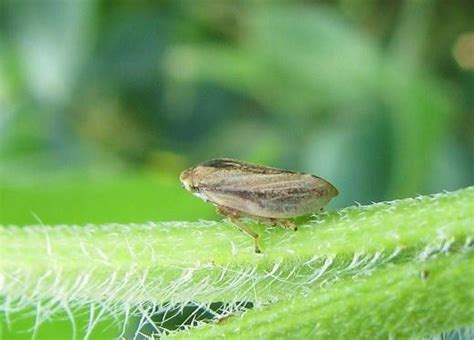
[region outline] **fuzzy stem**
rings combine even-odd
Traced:
[[[215,324],[178,334],[178,338],[272,339],[285,337],[297,339],[322,338],[332,339],[339,338],[345,339],[396,338],[418,338],[436,335],[444,331],[472,325],[474,312],[474,290],[471,285],[474,274],[474,255],[471,251],[464,254],[444,255],[421,263],[415,262],[382,269],[370,275],[355,279],[347,279],[304,297],[282,301],[259,310],[252,310],[245,313],[243,317],[226,320],[224,324]]]
[[[0,309],[7,313],[40,305],[46,316],[64,308],[69,312],[89,306],[99,306],[105,315],[112,313],[130,314],[138,310],[141,314],[159,305],[193,302],[207,304],[216,301],[232,302],[251,301],[258,307],[269,302],[296,298],[317,292],[321,286],[362,275],[390,265],[426,261],[441,253],[457,254],[470,247],[474,233],[472,226],[474,195],[474,186],[455,192],[347,208],[337,212],[321,214],[302,224],[297,232],[252,225],[262,236],[263,254],[254,254],[252,241],[226,222],[181,222],[151,223],[146,225],[54,226],[0,226]]]

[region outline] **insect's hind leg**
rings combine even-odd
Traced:
[[[297,226],[294,221],[293,221],[289,219],[283,219],[269,218],[268,220],[269,222],[272,226],[273,227],[279,226],[285,229],[290,230],[297,231]]]
[[[290,220],[283,220],[282,219],[281,224],[284,227],[282,228],[289,229],[295,231],[299,230],[298,229],[297,226],[294,221]]]
[[[222,207],[218,207],[217,212],[222,215],[228,217],[232,224],[233,224],[242,232],[243,232],[253,238],[255,243],[255,252],[257,253],[261,253],[260,246],[259,248],[259,243],[260,235],[255,232],[249,228],[243,223],[239,220],[239,216],[238,212],[227,208]]]

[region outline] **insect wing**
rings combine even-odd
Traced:
[[[306,174],[285,172],[281,173],[249,173],[237,170],[227,170],[219,174],[220,170],[208,179],[201,190],[208,199],[216,204],[235,209],[251,215],[266,217],[291,217],[308,213],[319,207],[322,198],[328,195],[328,183],[320,178]]]

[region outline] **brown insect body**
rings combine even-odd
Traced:
[[[255,251],[259,254],[259,235],[240,222],[238,218],[244,215],[252,217],[267,219],[273,224],[278,220],[283,227],[296,230],[296,226],[288,219],[313,213],[321,210],[338,192],[336,188],[327,181],[314,175],[252,164],[230,159],[215,159],[200,164],[182,172],[180,179],[186,189],[202,199],[216,205],[219,213],[228,216],[237,227],[255,240]]]
[[[246,215],[257,217],[277,219],[286,219],[310,214],[320,210],[338,193],[337,189],[325,180],[313,175],[268,167],[227,159],[216,159],[205,162],[185,171],[181,175],[181,179],[186,189],[192,192],[197,196],[218,206],[238,211]]]

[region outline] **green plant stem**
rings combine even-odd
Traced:
[[[253,226],[262,236],[263,254],[254,254],[252,241],[226,222],[183,222],[151,223],[147,225],[55,226],[0,226],[0,285],[1,309],[8,313],[26,308],[41,306],[44,315],[49,315],[56,310],[72,311],[89,306],[99,306],[105,315],[112,313],[129,314],[135,311],[143,313],[158,305],[193,302],[207,304],[216,301],[232,302],[251,301],[258,307],[267,303],[306,296],[336,282],[367,274],[384,267],[426,261],[442,253],[457,254],[470,247],[474,235],[473,220],[474,186],[456,192],[363,206],[350,207],[337,212],[321,214],[302,224],[297,232]]]
[[[219,324],[209,325],[180,334],[178,338],[201,338],[205,339],[223,337],[227,339],[265,339],[286,338],[301,339],[320,338],[365,339],[398,337],[403,338],[430,336],[462,326],[471,326],[474,321],[474,289],[472,282],[474,275],[474,254],[470,252],[465,254],[443,255],[422,263],[408,263],[379,270],[373,274],[355,279],[346,279],[341,282],[314,292],[308,296],[284,301],[256,310],[247,311],[243,316],[230,318]]]

